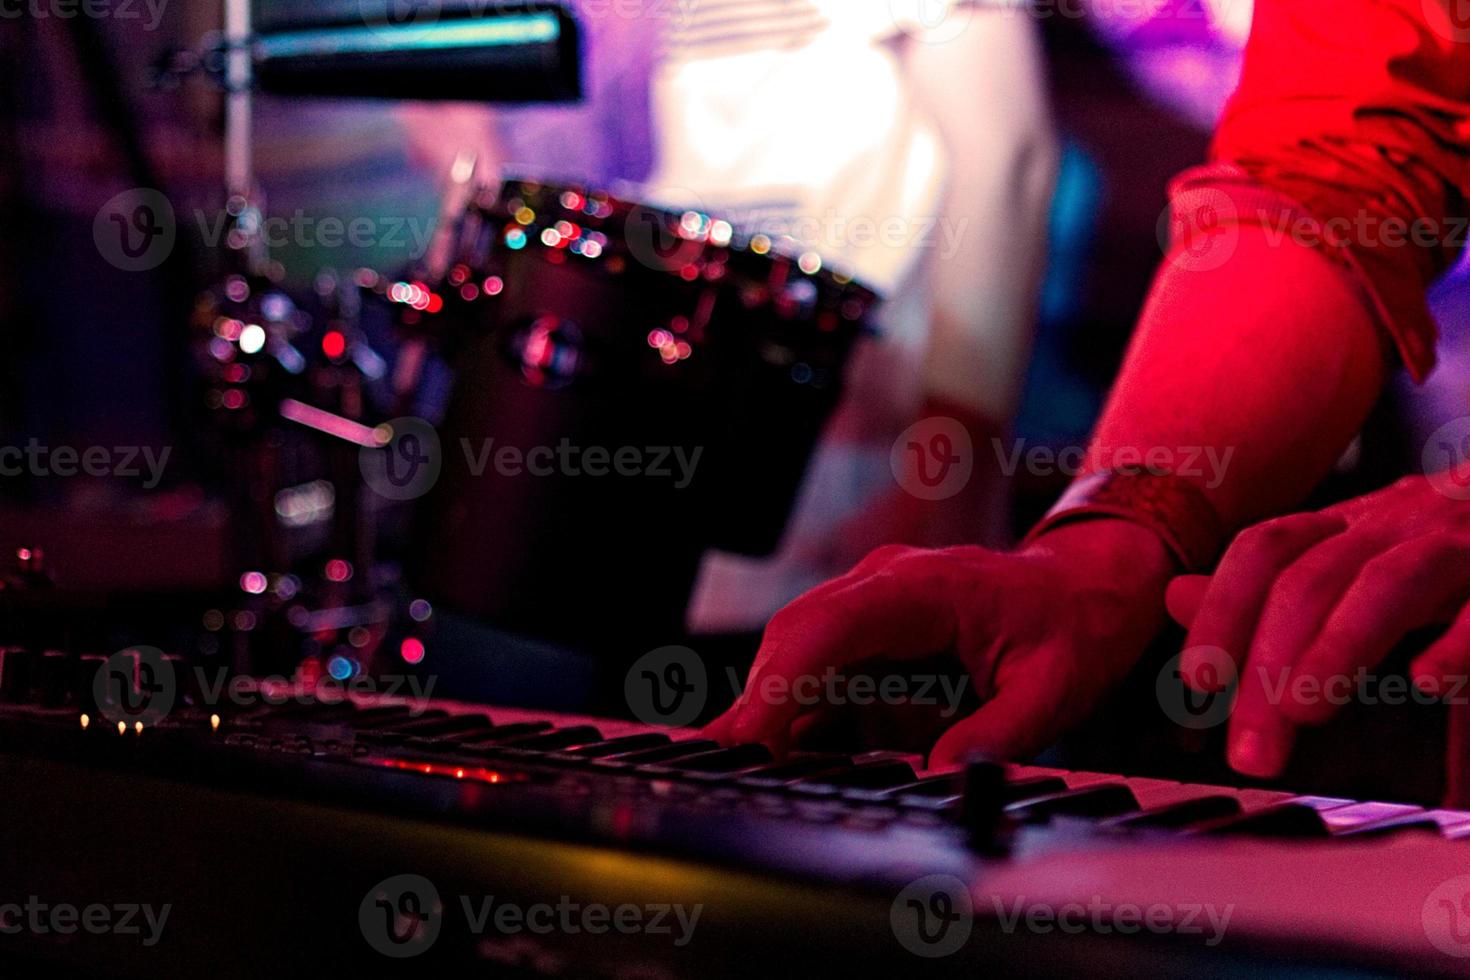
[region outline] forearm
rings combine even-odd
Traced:
[[[1159,272],[1126,361],[1098,428],[1086,463],[1089,470],[1119,469],[1119,463],[1171,460],[1175,474],[1195,482],[1214,507],[1226,531],[1293,507],[1324,477],[1363,422],[1379,394],[1386,372],[1385,344],[1365,296],[1349,272],[1314,249],[1285,239],[1273,241],[1264,228],[1241,226],[1229,259],[1211,270],[1177,256]]]
[[[1329,469],[1377,399],[1392,351],[1420,381],[1433,367],[1436,330],[1424,300],[1429,283],[1457,256],[1458,236],[1443,232],[1463,225],[1466,104],[1463,95],[1464,50],[1431,23],[1435,5],[1406,0],[1262,0],[1258,2],[1239,86],[1221,121],[1208,166],[1183,174],[1172,189],[1175,209],[1201,226],[1184,228],[1187,248],[1189,232],[1217,234],[1215,256],[1177,253],[1160,274],[1098,435],[1089,464],[1095,469],[1116,468],[1118,450],[1155,451],[1161,461],[1187,447],[1208,447],[1229,464],[1219,473],[1180,474],[1196,482],[1225,532],[1295,506]],[[1411,240],[1397,232],[1400,227],[1428,229]]]

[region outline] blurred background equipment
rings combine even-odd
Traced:
[[[699,559],[711,545],[761,555],[779,540],[818,436],[841,394],[845,364],[875,296],[845,273],[822,268],[820,257],[698,211],[670,212],[583,188],[510,181],[487,189],[464,216],[456,234],[461,251],[430,296],[446,296],[441,310],[420,319],[455,345],[456,390],[442,431],[444,471],[422,514],[420,576],[432,598],[510,628],[618,656],[679,632]],[[529,455],[530,480],[519,463],[509,473],[496,455],[506,449]]]

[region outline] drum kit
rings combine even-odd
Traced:
[[[260,593],[281,625],[268,636],[310,638],[309,654],[354,670],[381,670],[389,653],[421,654],[428,607],[452,609],[514,632],[617,658],[679,631],[701,554],[711,547],[758,556],[776,548],[815,444],[841,394],[844,366],[866,325],[874,293],[797,244],[698,210],[665,209],[586,187],[478,175],[474,158],[461,155],[452,168],[435,237],[412,269],[320,273],[311,296],[290,295],[258,232],[266,210],[249,168],[249,70],[229,58],[239,45],[263,43],[235,0],[222,62],[233,66],[227,127],[228,234],[223,274],[195,303],[192,333],[202,419],[220,483],[234,494],[245,590]],[[302,644],[272,642],[273,661],[249,668],[294,670]],[[419,80],[441,49],[429,44],[409,59]],[[304,63],[275,70],[298,80],[318,71]],[[323,56],[321,46],[297,44],[301,59]],[[445,379],[448,394],[436,404],[433,379]],[[392,33],[376,24],[376,45]]]

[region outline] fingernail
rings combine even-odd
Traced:
[[[1278,776],[1284,768],[1287,759],[1288,747],[1283,741],[1258,730],[1244,729],[1230,737],[1227,755],[1230,766],[1241,774],[1258,778],[1272,778]]]

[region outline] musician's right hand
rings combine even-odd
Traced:
[[[892,545],[873,552],[848,573],[801,596],[771,619],[741,700],[709,726],[708,733],[726,743],[761,742],[783,747],[797,719],[823,706],[788,694],[828,674],[877,658],[896,660],[950,652],[964,665],[984,704],[978,711],[954,724],[938,741],[929,760],[934,767],[955,764],[974,751],[1005,759],[1028,759],[1085,718],[1134,663],[1164,622],[1163,596],[1175,566],[1166,549],[1150,531],[1122,520],[1098,519],[1055,527],[1020,551],[1005,553],[972,546],[929,551]]]

